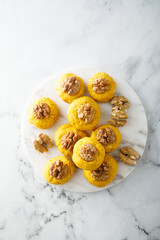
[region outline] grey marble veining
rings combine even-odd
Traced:
[[[1,145],[0,198],[0,240],[24,240],[28,239],[39,240],[47,238],[77,240],[99,239],[104,240],[108,239],[115,240],[160,240],[160,190],[159,186],[160,174],[160,153],[159,149],[160,141],[160,110],[159,106],[160,98],[159,92],[160,88],[159,80],[160,76],[160,2],[147,0],[123,1],[124,0],[106,1],[84,0],[80,1],[66,0],[54,1],[12,1],[0,1],[0,29],[1,33],[0,44],[0,79],[1,83],[0,94],[1,101],[0,118]],[[116,69],[117,77],[128,82],[135,90],[139,96],[146,110],[149,130],[147,145],[143,157],[131,175],[113,188],[98,193],[84,194],[72,193],[50,187],[34,169],[23,152],[20,127],[25,104],[32,91],[45,79],[59,71],[69,67],[89,66],[104,67],[109,64],[111,71]]]

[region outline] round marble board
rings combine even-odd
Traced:
[[[92,68],[80,68],[78,69],[70,69],[66,71],[61,72],[45,81],[33,94],[28,103],[27,108],[36,99],[42,97],[49,97],[58,105],[60,113],[58,119],[54,125],[48,129],[44,130],[39,129],[32,125],[28,123],[27,118],[27,109],[26,110],[23,118],[22,135],[25,148],[27,154],[30,160],[38,171],[43,175],[43,169],[48,160],[56,156],[60,156],[62,155],[57,148],[54,141],[54,134],[57,128],[62,125],[69,122],[67,118],[67,113],[68,103],[65,103],[58,95],[56,89],[56,85],[59,78],[64,74],[68,72],[71,72],[77,75],[83,79],[86,86],[86,90],[85,95],[89,96],[87,90],[87,83],[91,76],[97,72],[100,72],[100,69]],[[135,92],[126,82],[119,79],[114,78],[114,74],[112,74],[106,71],[116,81],[117,85],[116,95],[121,95],[129,99],[130,103],[130,107],[127,112],[128,118],[127,124],[123,127],[119,128],[122,138],[119,148],[110,154],[117,160],[118,164],[118,171],[116,176],[114,180],[108,185],[102,188],[99,188],[92,185],[84,178],[82,169],[76,168],[75,172],[71,178],[70,181],[63,185],[59,185],[60,188],[71,191],[78,192],[94,192],[109,188],[120,182],[121,180],[125,178],[134,170],[135,166],[130,166],[126,165],[118,160],[118,153],[119,149],[125,146],[133,147],[142,157],[145,148],[147,137],[147,121],[145,111],[141,102],[139,98]],[[41,154],[34,149],[33,144],[33,140],[42,132],[47,134],[53,141],[53,147],[46,153]],[[99,125],[108,123],[111,111],[111,105],[108,103],[99,103],[101,111],[101,117]]]

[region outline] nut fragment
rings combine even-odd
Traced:
[[[41,153],[47,152],[48,151],[47,147],[50,148],[51,148],[53,144],[52,141],[48,135],[42,133],[38,135],[37,139],[34,140],[33,145],[35,149]]]
[[[116,106],[112,108],[112,110],[111,115],[112,119],[120,120],[121,119],[128,119],[128,117],[125,111],[124,110],[120,110],[118,106]]]
[[[125,111],[130,107],[130,103],[129,103],[128,99],[123,96],[116,96],[115,98],[114,96],[110,102],[110,104],[114,106],[118,106],[119,110],[124,110]]]
[[[51,174],[54,178],[61,179],[62,179],[67,176],[69,168],[68,165],[63,163],[62,161],[58,160],[56,161],[54,161],[51,166],[50,169],[50,176]]]
[[[116,139],[116,137],[114,131],[110,128],[104,128],[106,129],[102,128],[104,129],[99,129],[97,132],[97,136],[96,134],[97,139],[101,144],[105,145],[112,144]]]
[[[48,106],[49,105],[43,102],[42,101],[39,105],[35,105],[33,108],[33,112],[34,116],[38,119],[48,118],[50,113],[50,107]]]
[[[82,119],[87,123],[91,122],[94,118],[95,112],[96,112],[94,108],[88,103],[86,103],[82,104],[78,109],[78,113],[77,111],[78,115],[78,118],[81,119]]]
[[[124,162],[125,164],[130,165],[135,165],[137,160],[138,160],[140,156],[133,148],[129,147],[123,147],[125,148],[121,148],[119,154],[119,156],[120,160]]]
[[[78,134],[79,133],[75,133],[72,131],[68,132],[67,134],[63,135],[62,139],[61,140],[62,147],[70,151],[73,151],[73,148],[76,142],[81,138]]]
[[[88,162],[93,161],[95,157],[95,155],[97,151],[96,147],[91,144],[87,144],[89,143],[83,145],[83,146],[79,151],[79,153],[82,159]]]
[[[100,94],[104,93],[104,92],[109,90],[110,89],[109,85],[110,87],[110,82],[108,80],[101,78],[96,79],[92,84],[93,90],[93,91]]]
[[[92,177],[97,181],[104,181],[108,179],[109,177],[110,167],[107,163],[103,162],[99,168],[93,171],[92,172]]]
[[[118,120],[110,118],[108,121],[108,123],[116,127],[123,127],[127,122],[128,121],[121,119],[122,120]]]
[[[62,84],[62,90],[72,96],[74,95],[79,91],[80,87],[80,80],[78,79],[74,76],[69,76],[71,77],[66,78]]]

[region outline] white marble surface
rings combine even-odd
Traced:
[[[71,191],[76,192],[94,192],[101,191],[105,189],[109,188],[117,184],[124,179],[134,170],[136,166],[129,166],[120,161],[118,154],[120,148],[127,146],[133,147],[142,157],[146,144],[148,131],[147,126],[147,120],[144,108],[139,98],[133,89],[129,86],[127,82],[122,80],[118,78],[116,71],[110,73],[109,66],[106,65],[105,68],[74,68],[66,69],[58,73],[46,80],[33,92],[31,97],[29,98],[22,122],[21,130],[22,136],[22,140],[24,144],[24,148],[28,157],[35,168],[43,177],[43,169],[45,165],[48,161],[54,157],[62,155],[57,148],[55,144],[54,137],[55,132],[58,128],[64,124],[69,123],[67,116],[67,109],[69,105],[62,100],[58,95],[56,88],[57,82],[66,72],[70,72],[75,74],[83,79],[86,88],[85,95],[89,96],[87,89],[88,81],[92,75],[99,71],[104,73],[107,68],[107,72],[116,82],[117,86],[115,95],[124,96],[129,99],[130,103],[130,107],[127,111],[128,120],[126,126],[119,128],[122,137],[121,143],[117,149],[110,154],[117,160],[118,164],[118,171],[116,176],[112,182],[108,185],[102,188],[98,188],[90,184],[84,177],[82,169],[77,168],[70,181],[63,185],[59,185],[62,189]],[[55,124],[51,127],[49,129],[43,130],[37,128],[33,125],[29,124],[27,116],[27,112],[28,108],[36,99],[44,96],[52,99],[58,106],[60,112],[59,117]],[[47,153],[41,154],[36,151],[33,146],[33,140],[42,132],[47,134],[53,141],[53,146]],[[101,110],[101,117],[98,126],[108,123],[108,119],[110,118],[111,109],[111,105],[108,103],[98,103]],[[140,158],[138,162],[142,160]]]
[[[1,83],[0,92],[1,103],[0,116],[1,149],[0,188],[0,240],[52,239],[85,240],[96,239],[107,240],[160,240],[160,234],[160,153],[159,149],[160,141],[160,112],[159,105],[160,97],[159,93],[160,83],[160,1],[152,0],[120,0],[104,1],[86,0],[76,1],[70,0],[40,1],[0,0],[0,79]],[[31,93],[43,80],[59,71],[69,67],[89,66],[104,67],[106,64],[117,71],[120,78],[128,82],[135,90],[144,104],[148,119],[149,131],[147,147],[141,161],[132,174],[118,185],[110,189],[98,193],[86,194],[70,193],[56,188],[52,189],[33,168],[23,151],[21,142],[20,127],[21,117],[27,100]]]

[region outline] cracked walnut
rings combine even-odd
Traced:
[[[48,151],[47,147],[50,148],[51,148],[53,144],[52,141],[48,135],[42,133],[38,135],[38,137],[34,140],[33,145],[35,149],[41,153],[47,152]]]

